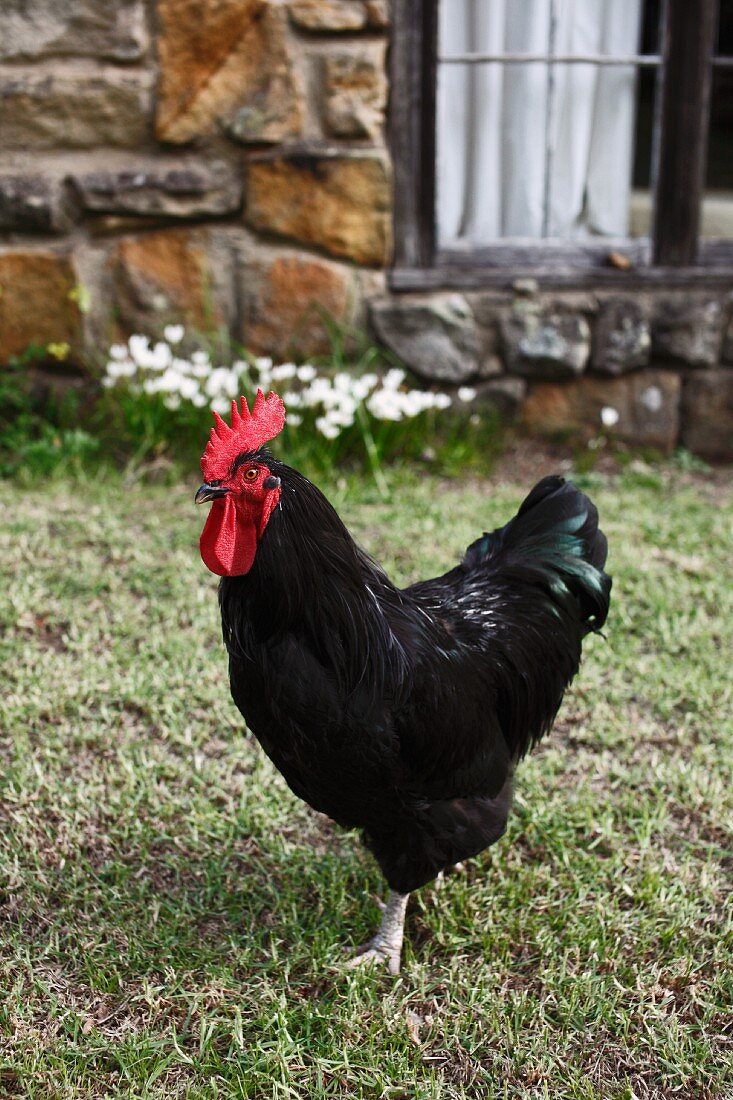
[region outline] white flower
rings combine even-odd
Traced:
[[[140,335],[131,335],[128,342],[130,353],[137,362],[147,353],[149,345],[148,339],[144,336]]]
[[[136,373],[137,367],[135,363],[128,359],[123,361],[117,360],[111,360],[107,363],[106,370],[107,377],[112,380],[123,377],[131,377]]]
[[[118,344],[113,344],[110,348],[109,353],[111,358],[119,360],[126,359],[128,355],[128,349],[126,345]]]
[[[318,403],[318,399],[312,394],[312,387],[307,387],[301,391],[300,398],[300,407],[307,408],[311,407]]]
[[[405,371],[397,368],[393,368],[388,371],[383,380],[383,387],[388,390],[397,390],[402,383],[403,383],[406,376]]]
[[[101,385],[105,388],[112,388],[115,384],[115,379],[111,377],[104,377],[101,381]]]
[[[375,391],[366,402],[369,412],[377,419],[398,421],[402,419],[402,409],[398,394],[392,390],[383,389]]]
[[[297,377],[301,382],[308,383],[312,382],[316,377],[317,372],[314,366],[308,364],[304,364],[296,370]]]
[[[165,406],[170,410],[175,411],[180,407],[181,401],[179,395],[172,393],[167,395],[164,401]]]
[[[473,387],[464,386],[457,389],[457,395],[460,401],[467,403],[471,402],[476,398],[477,392]]]
[[[339,409],[343,412],[347,412],[352,415],[356,410],[358,402],[354,396],[350,393],[337,393],[337,400],[334,407]]]
[[[205,384],[204,389],[207,395],[212,398],[221,397],[235,398],[238,394],[239,386],[239,381],[236,373],[226,367],[218,367],[213,370],[210,375]]]
[[[198,408],[204,407],[207,403],[207,397],[199,391],[191,396],[191,401],[194,406]]]
[[[293,413],[289,413],[287,417],[287,422],[289,426],[294,427],[299,427],[302,423],[303,417],[298,414]]]
[[[603,426],[607,428],[612,428],[619,422],[619,412],[613,407],[609,406],[605,406],[601,409],[600,418]]]
[[[235,360],[232,364],[231,369],[237,376],[240,380],[240,392],[243,387],[241,384],[241,380],[246,378],[247,386],[250,386],[249,365],[245,360]]]
[[[315,423],[318,431],[328,439],[334,440],[340,433],[339,427],[334,424],[329,417],[323,416],[317,418]]]
[[[290,363],[286,363],[281,365],[273,367],[271,371],[271,378],[276,381],[288,380],[293,378],[296,376],[297,370],[295,364]]]
[[[438,393],[433,396],[433,406],[437,409],[444,410],[450,407],[452,403],[449,395],[445,393]]]
[[[402,410],[405,416],[410,418],[419,415],[426,407],[423,392],[414,390],[402,395]]]
[[[169,345],[158,341],[152,350],[145,365],[153,369],[160,370],[164,369],[173,362],[173,357],[171,349]],[[188,362],[179,360],[178,362],[185,362],[186,367],[188,367]]]
[[[340,427],[350,427],[354,422],[354,418],[353,413],[343,408],[338,408],[330,411],[328,417],[331,423]]]
[[[328,408],[339,401],[339,397],[332,388],[328,378],[319,377],[314,379],[310,386],[302,392],[303,404],[308,407],[318,404],[322,404]]]
[[[302,402],[302,394],[296,391],[289,391],[282,394],[281,397],[286,408],[296,408],[301,406]]]
[[[225,397],[218,396],[213,399],[210,405],[211,409],[221,415],[225,415],[230,411],[231,403]]]
[[[184,335],[184,327],[181,325],[169,325],[164,328],[164,335],[166,340],[171,344],[178,344],[182,339]]]
[[[198,382],[194,379],[185,376],[180,378],[178,390],[181,397],[187,400],[193,400],[194,397],[200,393]]]
[[[209,353],[204,350],[197,350],[193,352],[191,357],[192,363],[198,366],[210,365],[210,360]]]
[[[163,370],[171,363],[172,355],[170,347],[162,342],[158,342],[152,350],[146,337],[135,335],[130,337],[129,342],[130,355],[140,368],[151,370]]]
[[[272,368],[273,362],[271,357],[259,357],[254,360],[254,365],[259,372],[269,372]]]
[[[362,376],[354,380],[352,391],[355,398],[360,401],[364,400],[375,386],[377,385],[379,380],[377,374],[371,373]]]
[[[334,389],[340,393],[350,393],[353,387],[354,379],[351,375],[345,372],[338,372],[335,376],[333,380]]]
[[[171,368],[183,375],[189,375],[192,370],[192,364],[190,361],[176,357],[172,357],[170,364]]]
[[[159,377],[157,384],[158,391],[172,394],[178,394],[180,386],[183,380],[183,376],[176,370],[170,367]],[[169,405],[167,407],[174,407]]]

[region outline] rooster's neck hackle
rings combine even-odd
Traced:
[[[403,685],[410,673],[402,631],[404,613],[402,596],[377,564],[355,543],[342,521],[322,492],[300,473],[270,457],[267,466],[282,480],[281,502],[260,545],[253,568],[246,576],[225,578],[219,590],[225,628],[224,637],[231,654],[240,657],[254,644],[292,632],[305,634],[321,660],[348,694],[367,684],[370,691],[384,690],[386,683]]]

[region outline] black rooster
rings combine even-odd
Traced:
[[[407,895],[455,864],[480,852],[503,835],[510,807],[514,766],[552,726],[565,690],[578,670],[583,636],[604,626],[612,581],[603,571],[608,547],[592,502],[560,476],[542,479],[507,526],[482,536],[469,547],[461,563],[440,577],[399,590],[353,540],[329,502],[304,476],[273,458],[264,447],[284,426],[284,410],[277,395],[259,395],[252,411],[234,404],[231,429],[219,418],[201,463],[205,479],[195,501],[214,501],[201,541],[203,561],[221,576],[220,603],[233,699],[263,748],[297,796],[344,827],[360,829],[391,888],[380,929],[350,964],[378,958],[399,972]]]

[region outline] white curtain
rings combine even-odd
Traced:
[[[535,63],[440,64],[438,84],[437,153],[437,214],[439,242],[442,246],[472,248],[506,237],[535,238],[576,238],[596,235],[622,236],[627,233],[633,150],[636,71],[633,66],[599,66],[581,63],[548,65]],[[440,7],[439,52],[444,56],[466,53],[527,53],[596,54],[627,56],[638,51],[642,0],[442,0]]]

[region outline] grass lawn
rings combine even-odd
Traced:
[[[731,881],[732,494],[723,482],[664,468],[589,478],[610,542],[615,595],[606,635],[588,640],[586,660],[553,734],[519,770],[515,811],[506,838],[439,889],[425,888],[410,903],[404,973],[346,972],[339,965],[341,944],[364,941],[378,920],[379,873],[357,843],[298,802],[245,731],[229,696],[213,578],[199,561],[196,540],[205,514],[192,506],[193,489],[89,484],[30,489],[0,484],[0,676],[0,1097],[492,1098],[705,1098],[733,1096]],[[391,497],[384,503],[365,483],[342,485],[329,494],[360,539],[401,582],[445,569],[478,532],[507,520],[530,483],[443,481],[390,473]]]

